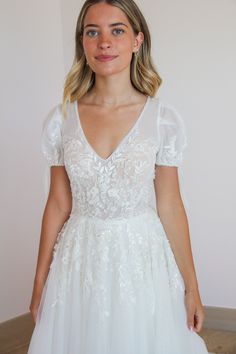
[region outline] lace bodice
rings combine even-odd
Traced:
[[[110,218],[123,218],[138,215],[150,207],[151,196],[153,192],[153,181],[155,177],[155,165],[179,166],[183,159],[183,150],[187,144],[185,126],[182,118],[174,108],[161,102],[159,98],[148,97],[143,109],[133,126],[110,156],[106,159],[101,158],[94,150],[88,142],[82,128],[76,101],[67,105],[67,117],[63,118],[61,103],[51,109],[43,123],[41,146],[49,166],[65,166],[70,181],[73,201],[72,212],[103,219]]]

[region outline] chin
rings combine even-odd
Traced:
[[[105,76],[109,76],[118,74],[129,69],[130,65],[130,63],[129,63],[125,65],[127,66],[113,67],[108,67],[108,66],[101,69],[102,68],[96,68],[98,67],[92,68],[92,69],[96,75]]]

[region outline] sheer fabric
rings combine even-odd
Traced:
[[[179,166],[183,159],[183,151],[186,146],[186,134],[183,120],[173,107],[164,105],[158,98],[148,97],[145,106],[133,126],[107,160],[100,157],[88,142],[81,126],[76,102],[67,104],[67,119],[62,116],[61,105],[55,106],[49,113],[44,122],[42,137],[42,151],[49,166],[65,166],[70,181],[73,201],[71,214],[58,234],[53,253],[53,258],[41,300],[35,327],[27,354],[199,354],[208,353],[201,337],[188,329],[184,301],[184,283],[176,262],[168,239],[157,213],[152,206],[151,199],[153,191],[156,165]]]

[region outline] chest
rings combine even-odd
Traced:
[[[105,115],[100,111],[85,112],[90,114],[83,115],[83,110],[79,111],[76,102],[71,103],[68,108],[68,118],[64,123],[62,131],[64,150],[66,163],[77,170],[77,166],[82,171],[86,173],[84,167],[94,168],[103,171],[110,169],[123,170],[127,172],[132,165],[135,170],[138,165],[146,164],[152,166],[155,162],[155,156],[158,150],[159,146],[157,130],[157,123],[158,101],[150,98],[148,103],[139,113],[136,111],[116,112],[116,116]]]
[[[97,106],[90,106],[80,104],[82,105],[77,106],[77,117],[80,128],[87,142],[99,156],[106,160],[116,149],[123,140],[133,129],[141,116],[145,106],[138,104],[113,108],[105,108]]]

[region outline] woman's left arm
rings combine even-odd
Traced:
[[[156,174],[154,182],[156,197],[157,211],[168,238],[178,266],[183,278],[185,286],[185,302],[187,313],[187,323],[190,329],[193,328],[197,333],[201,330],[204,318],[204,310],[201,302],[195,268],[193,259],[190,239],[188,222],[179,187],[178,170],[176,166],[156,166]]]

